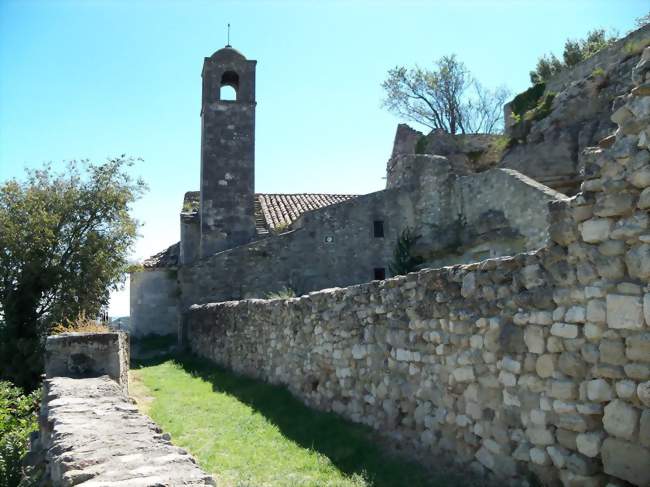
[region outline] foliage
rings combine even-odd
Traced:
[[[417,140],[415,148],[415,154],[425,154],[426,152],[427,138],[423,135]]]
[[[650,12],[648,12],[648,13],[635,19],[635,25],[637,29],[645,26],[649,24],[650,24]]]
[[[536,107],[544,93],[546,86],[543,82],[534,85],[523,92],[514,97],[510,105],[513,114],[521,116],[527,111]]]
[[[437,464],[435,472],[389,453],[369,427],[347,421],[334,414],[315,410],[306,406],[286,389],[238,375],[191,356],[181,356],[176,359],[132,370],[131,374],[140,391],[136,398],[140,404],[153,396],[147,412],[163,429],[171,434],[174,443],[191,451],[205,471],[214,472],[218,485],[249,485],[275,487],[371,487],[407,486],[414,487],[434,487],[467,485],[467,481],[448,474]]]
[[[267,293],[266,298],[269,299],[287,299],[296,297],[296,293],[294,289],[289,286],[286,286],[278,291],[272,292]]]
[[[556,95],[554,92],[548,92],[541,98],[536,107],[532,109],[527,111],[524,115],[524,120],[529,120],[538,121],[546,117],[551,111],[552,103]]]
[[[273,231],[274,233],[278,234],[283,233],[289,230],[290,228],[290,223],[279,223],[274,226]]]
[[[144,265],[140,263],[134,263],[136,264],[131,264],[127,266],[126,271],[128,273],[135,273],[144,271]]]
[[[610,45],[618,39],[615,35],[608,35],[604,29],[595,29],[588,32],[586,38],[577,40],[567,39],[565,43],[561,61],[553,54],[544,55],[538,59],[536,67],[530,74],[530,79],[533,84],[544,82],[548,80],[560,72],[570,68],[589,58],[602,49]]]
[[[95,316],[108,301],[110,290],[119,287],[128,264],[126,258],[136,236],[137,223],[129,214],[130,206],[145,190],[144,182],[131,178],[127,170],[135,161],[122,156],[97,165],[87,161],[71,162],[64,173],[55,173],[49,164],[36,171],[28,171],[24,182],[13,179],[0,185],[0,377],[9,379],[28,390],[35,387],[42,369],[42,351],[44,337],[53,325],[81,315]]]
[[[102,333],[110,331],[106,325],[97,320],[88,318],[85,314],[85,312],[81,312],[76,318],[72,319],[66,318],[63,322],[54,324],[50,332],[52,334],[57,334],[73,332],[90,333]]]
[[[18,485],[22,475],[21,460],[27,450],[29,434],[37,429],[37,415],[40,391],[35,391],[27,395],[19,388],[6,381],[0,381],[0,487],[13,487]]]
[[[407,226],[401,233],[397,240],[393,255],[393,261],[389,264],[389,268],[393,276],[399,275],[403,275],[416,270],[417,266],[423,263],[423,259],[419,256],[414,255],[413,250],[415,245],[421,236],[415,235],[412,229]]]
[[[510,94],[505,87],[499,87],[493,90],[487,89],[474,79],[464,64],[458,60],[455,55],[441,57],[436,63],[433,69],[424,69],[417,66],[411,69],[401,66],[389,70],[387,79],[381,84],[386,93],[382,105],[396,115],[409,119],[432,129],[438,129],[450,134],[463,133],[498,133],[503,129],[502,107]]]

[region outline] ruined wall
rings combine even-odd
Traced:
[[[46,343],[46,374],[39,418],[40,428],[37,436],[32,438],[31,450],[25,462],[44,473],[37,485],[69,486],[74,485],[186,485],[199,486],[216,485],[213,479],[199,468],[193,458],[184,450],[171,444],[170,439],[153,421],[140,413],[127,394],[129,347],[124,333],[71,333],[48,337]]]
[[[130,327],[132,336],[136,338],[149,335],[161,335],[176,334],[178,329],[179,293],[176,268],[163,268],[159,269],[147,269],[130,273]]]
[[[450,458],[480,474],[491,474],[520,486],[530,470],[546,484],[571,486],[650,485],[650,198],[650,89],[650,48],[646,51],[633,76],[642,85],[621,101],[627,108],[615,118],[622,124],[610,149],[590,149],[583,192],[568,202],[560,200],[551,203],[550,233],[553,243],[537,252],[461,266],[422,271],[403,277],[314,293],[291,300],[226,302],[192,307],[185,320],[185,335],[193,352],[243,373],[285,385],[311,406],[334,411],[383,432],[398,442]]]
[[[546,93],[555,93],[549,113],[538,120],[523,120],[517,124],[512,123],[510,104],[505,105],[506,135],[516,140],[505,152],[499,166],[514,169],[525,174],[542,183],[566,194],[574,194],[578,191],[582,178],[583,164],[580,158],[582,151],[610,133],[616,127],[610,119],[613,102],[617,97],[630,91],[633,87],[630,74],[639,59],[642,48],[650,43],[650,25],[646,25],[574,67],[559,74],[546,83]]]
[[[220,253],[179,270],[183,307],[198,303],[263,296],[288,286],[300,293],[336,286],[344,286],[373,280],[375,269],[383,269],[387,276],[398,236],[404,228],[411,227],[420,237],[415,251],[430,261],[446,263],[460,259],[464,262],[474,260],[475,253],[483,251],[481,246],[502,237],[502,247],[492,246],[492,252],[501,255],[542,247],[548,240],[548,202],[563,197],[514,172],[495,170],[465,178],[457,176],[447,159],[439,156],[409,156],[399,157],[401,167],[407,167],[398,187],[355,198],[349,201],[307,213],[293,225],[294,231],[264,239]],[[383,237],[374,237],[374,221],[383,222]],[[465,218],[459,225],[459,214]]]

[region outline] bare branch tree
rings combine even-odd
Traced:
[[[503,127],[502,108],[509,96],[509,92],[504,86],[493,90],[486,89],[476,81],[463,63],[457,60],[455,55],[443,57],[436,61],[434,70],[423,69],[417,66],[411,69],[398,66],[388,71],[388,78],[381,84],[387,94],[381,105],[399,116],[433,129],[440,129],[448,133],[499,133]]]

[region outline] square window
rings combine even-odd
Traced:
[[[384,222],[380,220],[377,220],[373,222],[373,233],[375,238],[384,238]]]
[[[386,277],[386,273],[385,268],[381,267],[379,268],[374,268],[374,280],[384,280]]]

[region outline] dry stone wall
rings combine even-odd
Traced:
[[[243,373],[285,386],[313,407],[333,411],[383,432],[399,443],[441,456],[448,454],[477,473],[505,479],[516,485],[525,484],[531,471],[545,484],[572,486],[650,486],[650,129],[650,49],[646,49],[634,72],[635,90],[621,99],[613,120],[620,126],[615,137],[588,152],[582,193],[570,200],[552,203],[550,234],[553,242],[540,251],[466,265],[423,271],[396,278],[339,289],[331,289],[288,300],[253,300],[193,306],[185,318],[185,336],[193,352]]]
[[[46,377],[43,387],[38,435],[32,438],[31,450],[25,462],[43,472],[39,485],[64,486],[80,485],[89,486],[175,486],[182,485],[201,486],[216,485],[213,478],[200,469],[193,458],[184,450],[171,444],[170,438],[152,420],[138,412],[137,406],[127,395],[129,350],[127,334],[113,332],[109,333],[71,333],[48,337],[46,343]],[[33,485],[27,479],[24,485]]]

